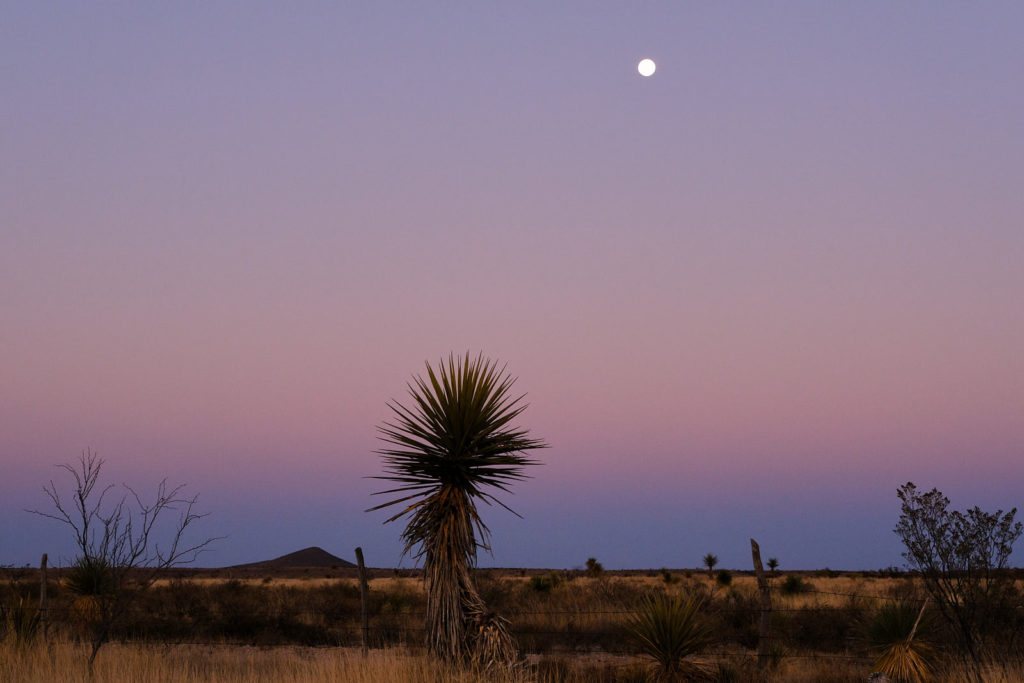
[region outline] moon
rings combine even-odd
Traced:
[[[650,77],[656,72],[656,64],[652,59],[644,58],[639,63],[637,67],[639,74],[645,77]]]

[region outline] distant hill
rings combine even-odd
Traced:
[[[300,568],[322,568],[326,567],[337,568],[354,568],[356,565],[331,554],[319,547],[310,547],[270,560],[240,565],[236,565],[236,568],[256,568],[277,569]]]

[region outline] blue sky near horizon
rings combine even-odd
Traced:
[[[477,349],[506,363],[531,403],[521,422],[552,446],[507,502],[524,517],[487,509],[496,565],[571,567],[594,555],[608,567],[694,567],[710,551],[727,567],[748,567],[751,535],[785,567],[871,569],[900,563],[897,487],[908,480],[944,491],[957,507],[1017,508],[1024,485],[1024,192],[1024,7],[1017,3],[935,4],[521,3],[182,4],[53,2],[0,5],[0,565],[71,555],[68,534],[23,510],[45,506],[41,486],[87,447],[106,457],[111,478],[149,488],[164,476],[201,494],[209,535],[228,536],[202,563],[224,565],[261,560],[315,544],[345,558],[360,544],[374,566],[398,563],[400,527],[371,512],[380,468],[375,430],[426,360]],[[651,79],[635,72],[643,56],[659,64]]]

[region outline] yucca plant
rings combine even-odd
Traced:
[[[102,559],[84,556],[78,559],[68,572],[62,583],[64,588],[76,596],[71,607],[71,615],[81,628],[87,631],[94,628],[103,618],[103,611],[118,586],[112,567]]]
[[[710,628],[700,615],[705,600],[694,597],[685,598],[680,595],[662,595],[657,597],[647,597],[638,611],[628,619],[628,629],[643,654],[654,660],[653,676],[658,682],[681,681],[705,678],[706,674],[700,665],[685,658],[698,653],[713,644],[714,638]]]
[[[866,622],[863,629],[864,641],[877,656],[874,665],[875,671],[883,673],[896,683],[925,683],[933,678],[933,663],[936,653],[928,641],[934,628],[930,619],[924,619],[926,603],[919,607],[911,602],[899,601],[881,606]]]
[[[422,560],[427,594],[426,622],[427,642],[430,651],[444,659],[504,657],[515,650],[505,621],[488,612],[470,577],[479,549],[489,549],[489,531],[478,513],[478,501],[507,508],[493,491],[508,492],[509,484],[525,478],[524,467],[538,463],[525,453],[547,446],[542,441],[528,437],[528,431],[511,425],[526,407],[521,397],[510,394],[515,380],[493,361],[480,355],[473,359],[468,353],[464,358],[451,356],[436,369],[426,363],[426,379],[416,375],[409,387],[411,408],[396,402],[388,403],[395,417],[378,428],[386,447],[378,451],[383,457],[385,474],[379,477],[398,485],[376,494],[396,497],[370,510],[402,505],[401,510],[384,523],[409,516],[403,535],[404,551]]]
[[[116,586],[115,576],[109,563],[100,558],[95,558],[84,556],[76,561],[69,571],[63,582],[65,588],[76,595],[83,596],[96,596],[109,594],[115,590]]]

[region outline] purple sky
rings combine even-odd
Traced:
[[[906,480],[943,489],[957,507],[1010,508],[1024,503],[1024,10],[1020,3],[556,3],[333,3],[284,8],[278,3],[21,3],[0,5],[0,564],[73,555],[67,532],[22,510],[45,505],[40,486],[88,446],[106,458],[112,479],[149,487],[164,476],[201,493],[208,535],[227,535],[202,564],[252,562],[316,544],[349,559],[360,544],[373,566],[398,562],[400,526],[368,513],[380,468],[375,429],[425,360],[478,349],[507,363],[531,403],[521,422],[553,447],[508,501],[525,519],[487,509],[495,550],[482,564],[569,567],[595,556],[608,567],[695,566],[710,551],[727,567],[748,568],[751,535],[786,568],[874,568],[901,563],[895,489]],[[657,74],[645,80],[635,70],[643,56],[657,60]]]

